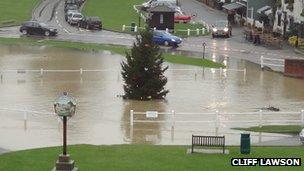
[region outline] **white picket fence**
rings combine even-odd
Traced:
[[[260,110],[259,112],[249,112],[237,113],[239,112],[231,113],[222,113],[217,110],[215,112],[205,113],[177,113],[173,110],[170,112],[159,112],[155,111],[137,112],[133,111],[135,110],[130,110],[130,125],[132,126],[136,123],[171,123],[171,126],[174,127],[176,123],[193,123],[191,124],[200,123],[209,123],[214,124],[215,128],[218,130],[222,122],[223,123],[235,124],[246,123],[258,125],[260,127],[266,124],[295,124],[304,125],[304,110],[299,111],[295,112],[273,112]],[[170,119],[159,120],[159,117],[160,115],[169,116]],[[145,117],[145,119],[136,119],[135,115],[140,115]],[[244,116],[258,118],[256,119],[248,119],[240,118]],[[223,117],[230,117],[230,119],[220,119]],[[196,119],[191,120],[187,120],[188,117]],[[300,118],[298,119],[290,119],[291,116],[295,118]],[[176,119],[177,117],[181,117],[181,120]],[[231,119],[231,117],[236,117],[235,119]],[[213,119],[207,119],[211,117]],[[199,117],[204,117],[202,118]],[[237,126],[239,125],[234,125]]]
[[[175,33],[181,32],[183,32],[188,36],[195,35],[199,36],[200,35],[205,35],[210,32],[210,28],[207,24],[206,28],[202,27],[204,28],[199,29],[199,28],[193,30],[189,29],[180,29],[170,30]],[[122,31],[124,32],[128,30],[129,31],[131,31],[132,26],[122,25]],[[135,31],[133,32],[139,32],[137,31],[142,30],[146,28],[135,26],[134,26],[133,30]],[[167,28],[164,30],[167,32],[169,32],[169,29]],[[156,30],[156,28],[153,29]]]
[[[0,111],[11,112],[17,113],[18,117],[19,115],[24,118],[22,118],[24,125],[23,124],[24,130],[27,130],[28,126],[29,116],[32,116],[38,118],[45,117],[49,117],[58,118],[58,123],[60,122],[59,117],[53,112],[54,113],[43,111],[38,111],[30,110],[25,107],[23,109],[18,108],[14,108],[0,107]]]
[[[285,64],[285,60],[284,59],[268,58],[267,58],[263,56],[261,56],[260,59],[260,63],[261,69],[265,69],[263,68],[267,66],[270,67],[277,67],[284,68]]]

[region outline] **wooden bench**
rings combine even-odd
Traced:
[[[225,136],[200,136],[192,135],[192,146],[191,153],[195,152],[194,151],[194,146],[199,146],[216,147],[222,147],[223,149],[223,154],[225,154]]]

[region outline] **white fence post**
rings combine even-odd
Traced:
[[[187,35],[190,36],[190,29],[187,29]]]
[[[197,30],[197,35],[199,35],[199,29],[197,27],[196,32]]]
[[[215,121],[216,129],[220,128],[219,127],[219,112],[220,111],[216,110],[216,121],[215,119],[216,123]]]
[[[263,124],[262,124],[263,110],[259,110],[259,127],[261,128]]]
[[[122,27],[122,31],[125,31],[126,25],[123,25]]]
[[[205,28],[202,28],[202,34],[205,35]]]
[[[152,29],[156,30],[156,27],[155,27]]]
[[[138,26],[135,26],[134,31],[135,32],[139,31],[138,30]]]
[[[42,77],[43,73],[43,68],[41,68],[40,70],[40,74]]]
[[[304,110],[301,110],[301,123],[303,127],[304,125]]]
[[[83,72],[83,69],[81,67],[80,69],[80,73],[82,76]]]
[[[171,122],[172,126],[171,124],[172,128],[175,126],[175,111],[173,110],[171,111],[172,117],[172,124]]]
[[[134,122],[133,124],[133,119],[134,111],[132,110],[130,110],[130,125],[133,126]]]
[[[28,116],[27,118],[27,112],[25,108],[24,111],[23,115],[24,123],[24,128],[26,131],[27,127],[27,120]]]
[[[220,111],[216,110],[215,117],[215,134],[218,135],[219,125],[219,112]]]
[[[167,34],[169,31],[169,29],[167,27],[166,30]]]
[[[260,57],[261,69],[265,68],[264,67],[263,60],[263,56]]]
[[[246,81],[247,69],[245,67],[244,72],[244,79],[243,77],[244,81]]]

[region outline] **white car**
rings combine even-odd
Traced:
[[[80,21],[84,18],[82,14],[80,13],[72,13],[68,15],[68,23],[72,25],[74,24],[78,24],[79,22]]]
[[[68,21],[68,18],[72,16],[70,15],[73,13],[79,13],[79,11],[77,10],[68,10],[65,14],[65,20]]]
[[[303,128],[299,135],[300,136],[300,140],[304,145],[304,130]]]

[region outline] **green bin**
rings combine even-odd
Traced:
[[[241,154],[250,154],[250,134],[248,133],[242,133],[241,136],[241,141],[240,150]]]

